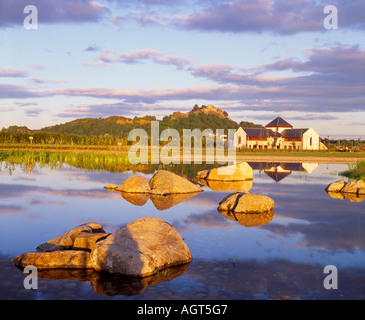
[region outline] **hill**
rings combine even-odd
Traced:
[[[151,128],[150,121],[157,121],[155,116],[148,116],[129,118],[121,116],[112,116],[104,119],[100,118],[84,118],[75,120],[62,124],[46,127],[39,130],[30,130],[25,127],[21,127],[13,126],[5,130],[15,133],[28,133],[32,134],[36,132],[59,134],[69,134],[87,136],[98,136],[111,135],[115,137],[121,137],[126,138],[131,130],[137,128],[143,129],[149,133]],[[160,131],[169,128],[175,129],[181,134],[184,129],[193,129],[197,128],[201,130],[208,129],[216,130],[217,129],[237,129],[242,123],[246,127],[260,127],[262,126],[249,122],[243,122],[239,124],[229,118],[228,113],[211,105],[206,106],[204,105],[200,107],[195,105],[193,109],[186,113],[176,112],[163,118],[159,123]]]

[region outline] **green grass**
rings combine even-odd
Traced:
[[[281,156],[304,157],[306,156],[315,157],[365,157],[365,152],[350,152],[328,151],[305,151],[301,150],[297,151],[279,150],[264,150],[260,151],[251,149],[247,151],[237,151],[237,156]]]
[[[344,176],[352,180],[364,180],[365,182],[365,161],[358,161],[356,165],[349,165],[349,170],[345,171],[340,173],[341,176]]]
[[[28,169],[34,168],[37,163],[41,167],[48,166],[52,168],[61,167],[64,163],[74,167],[90,170],[105,170],[112,171],[117,170],[118,167],[129,165],[128,154],[104,153],[80,152],[75,153],[73,152],[58,152],[44,151],[22,150],[12,150],[8,151],[4,151],[0,152],[0,161],[5,161],[11,164],[19,164]]]

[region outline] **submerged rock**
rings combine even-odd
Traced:
[[[110,191],[116,191],[119,186],[114,184],[111,184],[107,186],[104,186],[104,188]]]
[[[269,197],[261,195],[240,192],[232,193],[226,197],[220,202],[218,207],[218,211],[227,212],[231,211],[235,213],[259,213],[268,211],[273,210],[274,204],[274,200]]]
[[[151,189],[149,193],[152,194],[165,195],[172,194],[187,193],[191,193],[202,192],[203,190],[198,186],[184,178],[181,177],[171,172],[164,170],[158,170],[153,176],[149,182],[149,184]]]

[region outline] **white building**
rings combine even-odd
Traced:
[[[233,144],[238,149],[242,148],[265,149],[276,149],[299,150],[322,150],[327,149],[321,141],[320,137],[313,128],[293,129],[293,126],[281,118],[278,117],[262,128],[239,128],[236,132],[233,139],[234,139]]]

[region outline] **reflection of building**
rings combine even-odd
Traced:
[[[313,128],[294,129],[293,126],[281,118],[278,117],[262,128],[244,128],[240,127],[235,133],[233,143],[236,148],[269,149],[305,150],[314,150],[327,149],[321,141],[320,136],[315,132]]]
[[[318,167],[319,163],[278,163],[256,162],[249,162],[249,164],[253,170],[258,170],[260,173],[263,172],[277,182],[281,181],[281,180],[290,175],[293,171],[300,172],[305,172],[310,174]]]

